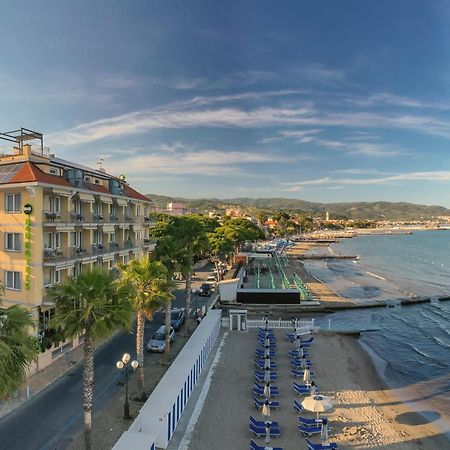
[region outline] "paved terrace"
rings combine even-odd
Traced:
[[[179,445],[179,450],[200,450],[204,449],[225,450],[240,450],[248,449],[252,437],[248,429],[250,414],[259,420],[263,420],[262,413],[254,407],[252,390],[254,382],[254,372],[255,368],[254,355],[257,344],[257,334],[255,329],[245,333],[229,332],[225,334],[224,344],[221,348],[220,357],[212,375],[210,387],[199,416],[193,431],[189,434],[189,426],[183,442]],[[275,399],[280,401],[280,410],[271,410],[271,419],[280,423],[281,437],[272,439],[269,446],[282,447],[286,450],[293,449],[300,450],[307,449],[306,441],[297,429],[298,417],[293,408],[293,400],[298,397],[293,390],[292,385],[294,379],[291,373],[290,361],[288,355],[288,350],[291,345],[285,336],[286,330],[276,330],[275,334],[277,339],[277,355],[275,359],[278,367],[278,380],[273,384],[279,386],[280,396]],[[314,343],[309,352],[310,358],[314,361]],[[253,438],[260,445],[264,445],[264,438]],[[304,413],[309,417],[315,416]]]

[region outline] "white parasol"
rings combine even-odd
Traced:
[[[327,441],[328,437],[328,422],[326,418],[322,421],[321,430],[321,438],[324,443]]]
[[[333,402],[331,398],[327,396],[317,395],[313,395],[305,398],[301,403],[304,409],[313,412],[317,412],[317,420],[320,412],[324,412],[329,410],[333,408]]]
[[[264,380],[265,382],[269,382],[270,380],[270,368],[266,367],[265,370],[264,376]]]
[[[266,398],[266,399],[270,398],[271,394],[270,382],[269,381],[265,383],[264,390],[264,394]]]

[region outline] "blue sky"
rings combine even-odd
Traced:
[[[16,1],[2,7],[0,38],[2,61],[0,68],[0,130],[5,131],[23,126],[43,132],[52,152],[61,157],[95,166],[100,156],[108,172],[125,175],[141,192],[192,197],[289,197],[321,202],[389,200],[450,206],[450,5],[448,1],[404,0],[358,0],[210,1],[113,1]]]

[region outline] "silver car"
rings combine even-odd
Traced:
[[[147,345],[147,350],[155,352],[164,352],[165,348],[165,327],[163,324],[152,336]],[[175,332],[173,327],[171,325],[170,330],[170,341],[173,342],[175,337]]]

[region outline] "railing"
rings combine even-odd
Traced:
[[[109,220],[110,218],[110,222],[117,223],[119,221],[119,217],[116,215],[110,215]]]
[[[70,212],[70,217],[71,221],[77,222],[81,222],[84,220],[84,216],[81,213],[77,212],[72,212],[74,211]]]
[[[295,323],[295,327],[298,332],[302,334],[308,333],[316,328],[314,325],[314,319],[309,320],[297,320]],[[269,329],[270,328],[289,329],[293,329],[293,322],[290,320],[282,320],[281,318],[277,320],[272,319],[267,321]],[[247,319],[246,323],[248,328],[258,328],[256,327],[264,328],[266,325],[266,320],[262,319]]]
[[[59,212],[46,211],[48,212],[44,212],[43,215],[44,222],[53,222],[51,223],[60,222],[61,220],[61,213]]]

